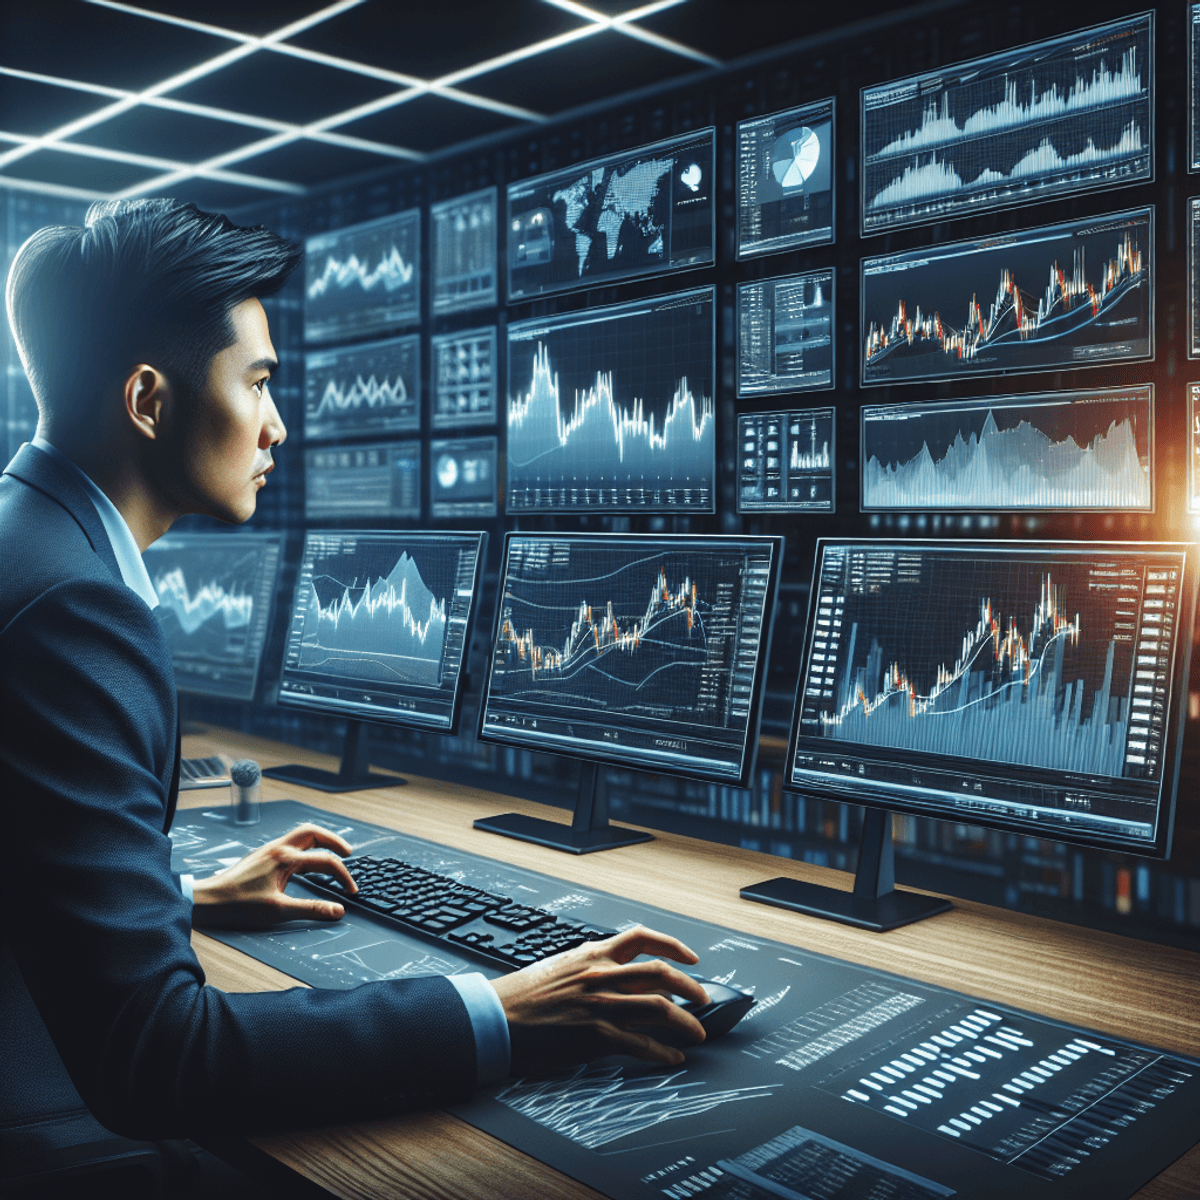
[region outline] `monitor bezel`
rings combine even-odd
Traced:
[[[1122,851],[1149,858],[1165,859],[1170,856],[1176,811],[1181,756],[1188,710],[1188,688],[1191,651],[1197,608],[1199,554],[1192,544],[1179,542],[1079,541],[1056,540],[1028,542],[1011,539],[928,539],[820,537],[815,546],[804,642],[783,775],[782,789],[794,795],[837,801],[959,824],[975,825],[1100,850]],[[1159,815],[1153,842],[1092,835],[1059,826],[988,815],[958,813],[907,800],[899,794],[883,803],[871,795],[852,797],[842,790],[817,784],[795,784],[792,777],[798,744],[799,724],[812,640],[810,634],[818,600],[817,582],[824,549],[835,544],[885,548],[935,550],[956,547],[978,547],[982,553],[1010,548],[1079,553],[1081,547],[1095,547],[1098,552],[1162,552],[1183,554],[1177,641],[1170,676],[1171,700],[1177,712],[1174,720],[1167,718]]]
[[[498,579],[487,665],[480,701],[477,738],[482,742],[597,762],[612,767],[707,781],[737,787],[747,787],[753,775],[759,747],[764,693],[774,627],[775,610],[785,544],[784,536],[703,534],[661,534],[585,532],[551,533],[511,530],[506,532]],[[504,589],[512,543],[517,538],[529,539],[585,541],[657,541],[670,548],[701,543],[718,543],[769,548],[771,556],[763,613],[764,627],[757,659],[739,773],[735,775],[702,770],[675,770],[666,764],[641,762],[604,752],[605,745],[560,748],[547,746],[534,737],[503,737],[486,730],[496,646],[502,622]]]
[[[472,635],[479,605],[479,586],[487,551],[488,533],[482,530],[382,530],[305,528],[300,562],[304,561],[312,537],[350,537],[372,541],[394,540],[436,542],[455,537],[476,539],[476,555],[460,656],[448,724],[426,720],[413,720],[410,714],[356,711],[354,704],[314,702],[297,701],[281,687],[288,676],[287,657],[292,628],[297,616],[297,606],[300,600],[300,580],[298,572],[288,613],[288,628],[284,643],[276,703],[285,708],[356,720],[415,728],[452,737],[458,732],[464,694],[468,687],[467,671]]]

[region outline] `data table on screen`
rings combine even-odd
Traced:
[[[1084,543],[851,542],[820,540],[809,629],[797,706],[788,782],[928,815],[1036,831],[1037,835],[1166,853],[1180,733],[1168,717],[1180,711],[1185,639],[1195,610],[1195,569],[1182,545]]]
[[[431,245],[431,309],[434,314],[444,314],[494,306],[497,302],[497,228],[498,188],[492,187],[430,205]]]
[[[459,534],[340,532],[308,532],[297,580],[279,695],[281,704],[447,730],[453,727],[484,534]]]
[[[710,128],[510,184],[507,190],[508,301],[531,299],[540,295],[706,265],[714,262],[715,182],[715,130]]]
[[[432,427],[438,429],[495,423],[498,414],[497,395],[499,384],[497,329],[493,326],[433,336],[431,340],[432,406]]]
[[[836,457],[835,444],[836,409],[822,408],[781,412],[742,414],[738,417],[737,511],[741,513],[764,512],[834,512],[836,505],[835,472]]]
[[[737,392],[740,397],[833,388],[834,360],[834,272],[830,269],[778,278],[739,284],[737,296],[738,345],[737,368]]]
[[[716,444],[714,410],[714,292],[710,287],[629,303],[519,322],[508,326],[508,374],[506,511],[511,512],[713,512],[715,503]]]
[[[421,444],[416,441],[393,443],[377,443],[309,449],[305,452],[306,487],[305,510],[308,519],[352,519],[372,517],[416,518],[421,515]]]
[[[1152,384],[1134,387],[890,405],[865,405],[861,410],[861,511],[1154,511],[1154,409]]]
[[[345,341],[419,323],[420,317],[421,212],[416,208],[307,238],[305,245],[305,340],[309,342]]]
[[[1004,206],[1032,204],[1082,190],[1109,188],[1153,179],[1154,23],[1152,11],[988,57],[862,89],[861,209],[863,234],[876,234],[902,226],[962,217]]]
[[[1089,367],[1151,359],[1154,354],[1153,289],[1153,208],[1147,208],[861,260],[861,381],[864,386],[937,379]]]
[[[828,99],[740,122],[737,128],[737,257],[744,258],[777,253],[803,246],[834,241],[834,99]]]
[[[430,444],[430,474],[431,516],[436,519],[496,517],[498,507],[498,480],[497,476],[498,440],[494,435],[470,438],[434,439]]]
[[[421,414],[421,341],[419,333],[384,340],[305,354],[305,411],[304,430],[306,441],[322,441],[352,436],[379,435],[419,431]]]

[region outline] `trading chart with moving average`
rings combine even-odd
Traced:
[[[454,725],[485,533],[381,533],[309,531],[306,537],[296,588],[279,695],[282,704],[449,731]]]
[[[713,512],[715,503],[716,443],[714,412],[714,289],[707,288],[508,325],[507,511],[574,512],[592,511]]]
[[[1147,208],[863,260],[861,270],[862,385],[1076,368],[1153,358],[1153,208]]]
[[[420,319],[420,210],[416,208],[311,237],[305,242],[305,340],[312,343],[347,340],[417,323]]]
[[[862,139],[862,228],[864,234],[973,214],[1003,206],[1035,203],[1082,190],[1103,189],[1153,178],[1153,11],[948,68],[863,89],[861,93]]]
[[[715,194],[715,130],[710,128],[510,184],[507,191],[508,301],[584,287],[594,287],[620,280],[701,266],[714,262]]]
[[[481,714],[480,738],[658,770],[734,782],[747,776],[757,735],[761,681],[767,653],[781,543],[779,539],[632,535],[508,534],[491,658]]]
[[[412,334],[388,340],[308,353],[305,357],[305,440],[312,441],[335,439],[350,436],[414,432],[420,429],[420,334]]]
[[[159,600],[158,616],[171,651],[178,690],[249,701],[254,696],[277,580],[282,538],[280,534],[237,534],[176,533],[163,536],[144,551],[144,561]]]
[[[1175,544],[846,541],[822,538],[818,543],[807,643],[794,724],[789,783],[793,787],[919,813],[1035,832],[1039,836],[1167,854],[1196,590],[1194,552]]]
[[[430,208],[431,238],[431,308],[435,315],[492,306],[497,303],[497,222],[498,190],[495,186],[434,204]]]
[[[836,504],[835,479],[835,439],[836,411],[833,407],[783,412],[739,414],[738,419],[738,443],[737,512],[834,512]]]
[[[431,337],[432,411],[431,426],[435,429],[494,423],[497,418],[498,362],[496,327],[490,326]]]
[[[737,393],[740,397],[798,391],[821,390],[833,387],[834,270],[830,269],[780,278],[760,280],[739,285],[737,296],[738,338]]]
[[[741,122],[737,126],[737,257],[741,259],[834,241],[834,178],[833,173],[834,99],[829,99]]]
[[[1153,385],[1092,391],[1032,394],[861,408],[861,511],[1154,511],[1153,432]]]

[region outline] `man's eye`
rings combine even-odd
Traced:
[[[269,380],[265,378],[256,382],[253,386],[260,397],[263,393],[269,381]]]

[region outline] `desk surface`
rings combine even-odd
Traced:
[[[579,857],[477,831],[472,821],[506,810],[564,819],[563,811],[472,787],[409,776],[407,786],[331,796],[264,778],[263,799],[296,798],[339,815],[392,827],[424,838],[754,934],[1176,1052],[1200,1057],[1200,955],[959,900],[947,915],[881,935],[740,900],[739,887],[779,874],[848,889],[848,874],[672,834],[656,833],[654,841],[600,854]],[[255,1145],[338,1196],[349,1198],[403,1197],[508,1200],[604,1200],[597,1192],[445,1113],[431,1112],[254,1139]],[[192,942],[212,984],[230,992],[296,987],[295,980],[197,932]],[[220,730],[184,737],[185,756],[219,753],[253,757],[265,766],[297,761],[330,769],[334,760],[297,748]],[[1173,1200],[1200,1196],[1199,1144],[1138,1193],[1139,1200]],[[212,792],[181,792],[180,808],[210,805]]]

